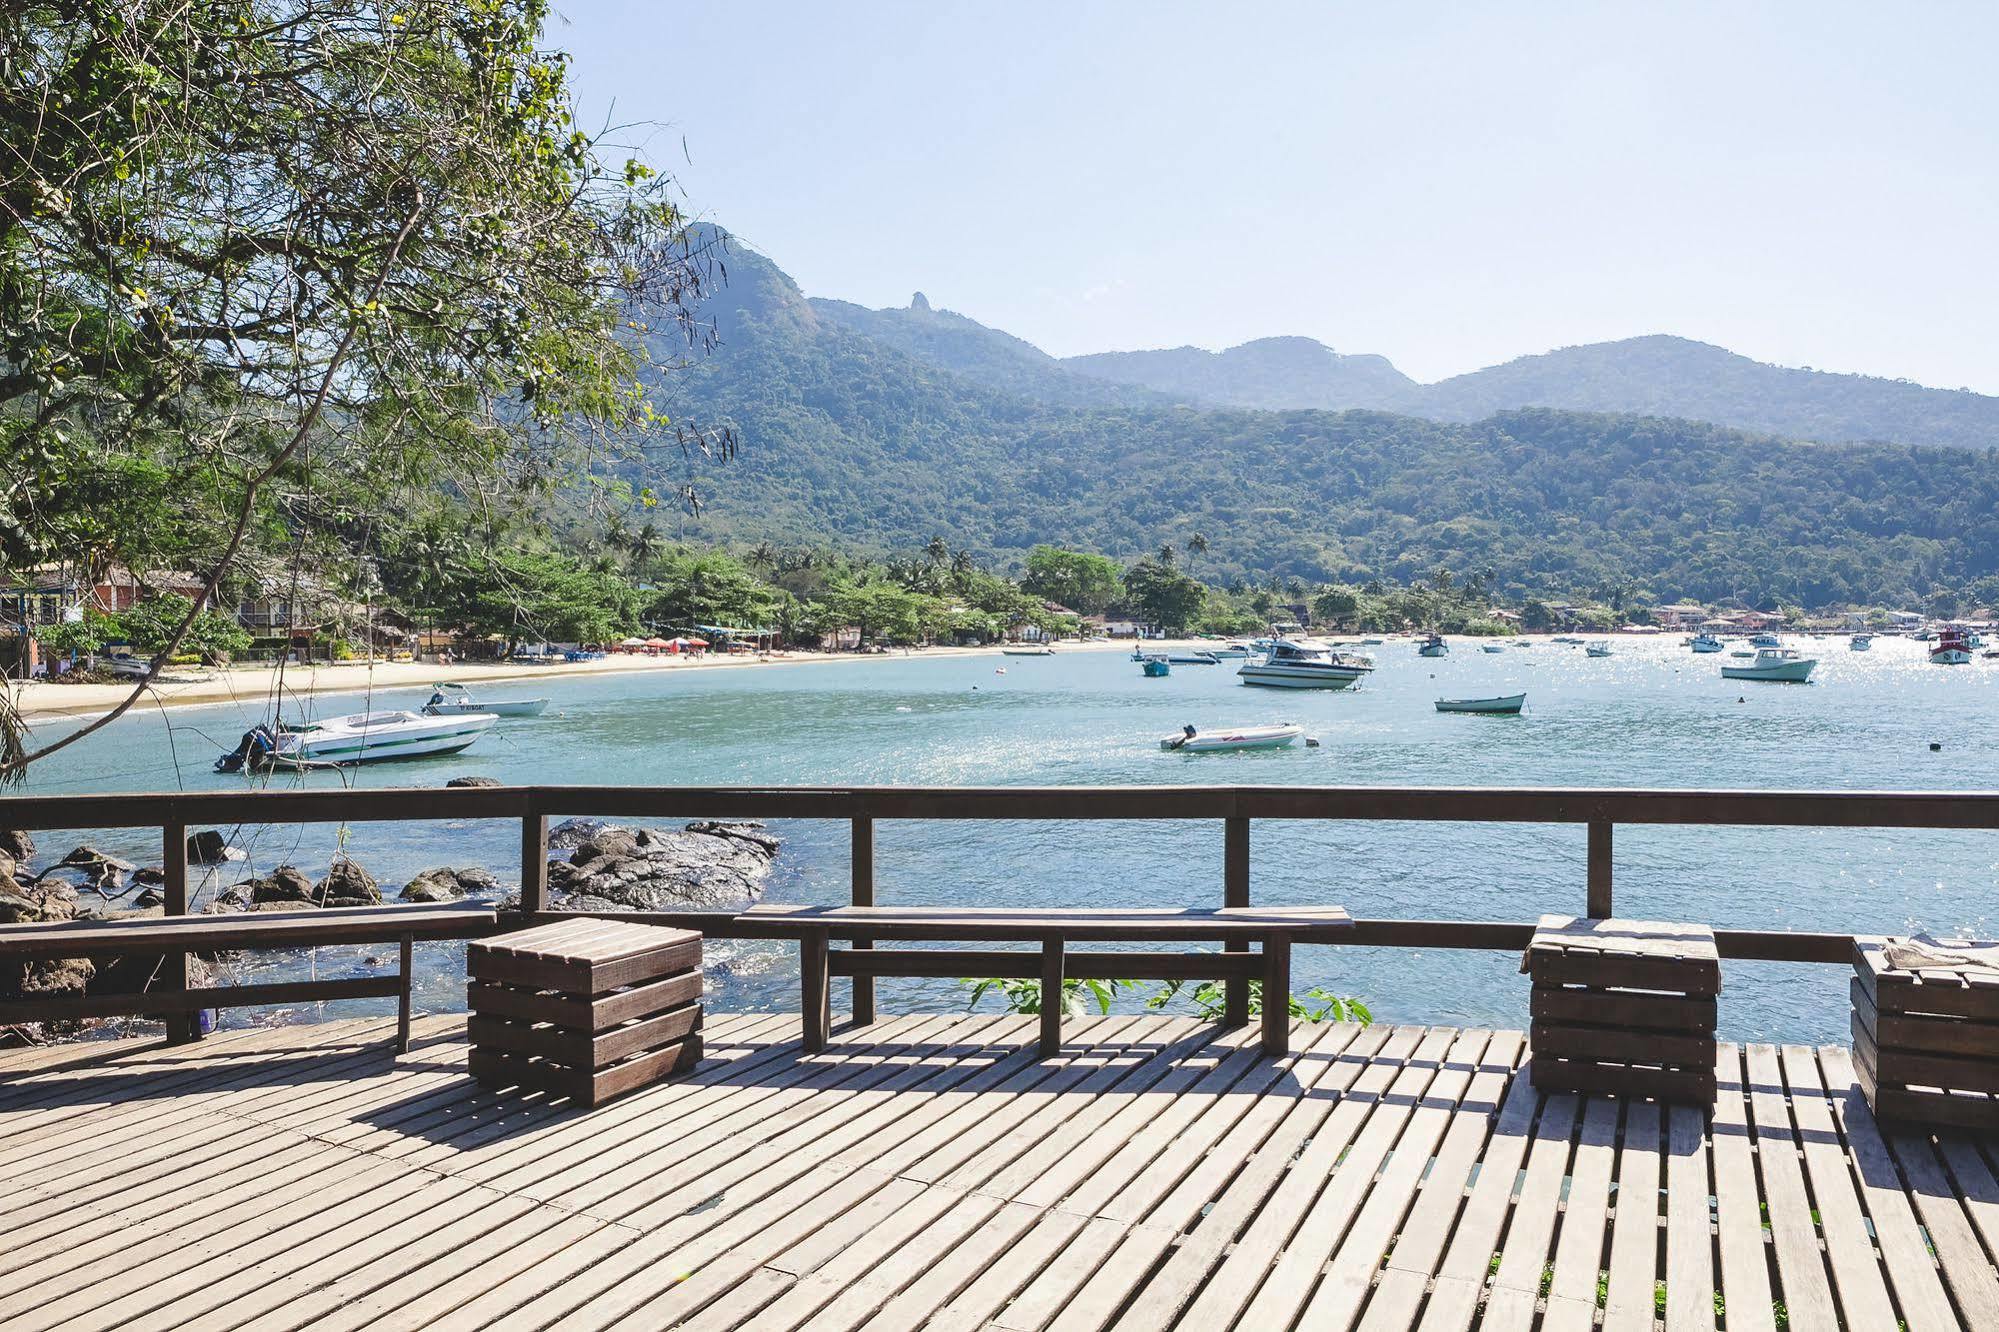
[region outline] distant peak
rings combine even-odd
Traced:
[[[925,295],[920,290],[913,294],[909,309],[929,312],[932,308]]]

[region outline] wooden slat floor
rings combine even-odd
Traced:
[[[585,1112],[536,1095],[492,1094],[466,1077],[463,1017],[420,1019],[412,1053],[394,1058],[385,1020],[232,1032],[186,1048],[137,1039],[0,1055],[0,1327],[30,1329],[233,1328],[1148,1329],[1650,1329],[1773,1329],[1999,1329],[1999,1181],[1992,1139],[1881,1132],[1869,1116],[1842,1048],[1722,1046],[1717,1113],[1534,1091],[1519,1032],[1299,1024],[1290,1058],[1259,1055],[1254,1034],[1155,1015],[1070,1021],[1060,1058],[1035,1060],[1033,1019],[943,1014],[892,1018],[803,1058],[795,1016],[710,1015],[708,1059],[695,1074]]]

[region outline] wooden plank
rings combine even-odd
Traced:
[[[1967,1327],[1995,1326],[1990,1316],[1999,1305],[1999,1295],[1993,1292],[1991,1266],[1965,1208],[1963,1196],[1946,1172],[1929,1137],[1909,1132],[1888,1132],[1886,1140],[1910,1198],[1936,1255],[1941,1275],[1961,1311],[1967,1316]]]
[[[606,957],[559,957],[507,952],[484,952],[475,957],[468,953],[468,971],[475,979],[584,996],[595,996],[699,969],[701,962],[702,937],[683,931],[657,930],[664,937],[647,944],[616,939],[606,946],[618,955]]]
[[[1999,1023],[1975,1021],[1968,1019],[1894,1013],[1880,1014],[1858,976],[1849,981],[1854,1016],[1877,1045],[1895,1049],[1980,1057],[1999,1062]]]
[[[1716,998],[1627,993],[1536,984],[1530,994],[1530,1017],[1536,1022],[1601,1025],[1645,1030],[1713,1033],[1717,1026],[1718,1007]]]
[[[1793,1332],[1837,1328],[1836,1310],[1804,1180],[1797,1137],[1793,1129],[1775,1047],[1765,1044],[1750,1044],[1746,1049],[1750,1109],[1781,1288],[1778,1296],[1785,1305]]]
[[[1716,1287],[1710,1214],[1710,1177],[1704,1116],[1698,1109],[1675,1105],[1666,1111],[1666,1165],[1667,1207],[1665,1270],[1665,1332],[1714,1332],[1716,1325]]]
[[[876,939],[941,940],[945,939],[1039,941],[1054,932],[1067,941],[1220,940],[1255,940],[1272,931],[1284,931],[1299,941],[1335,941],[1353,925],[1346,910],[1337,906],[1301,907],[1066,909],[859,907],[796,906],[760,903],[741,914],[742,921],[766,929],[793,932],[834,929],[863,930]]]
[[[1717,1052],[1717,1098],[1711,1126],[1719,1263],[1729,1331],[1774,1332],[1775,1326],[1758,1173],[1758,1157],[1750,1124],[1749,1087],[1742,1051],[1732,1043],[1721,1043]]]
[[[1537,1051],[1529,1067],[1535,1085],[1545,1091],[1561,1091],[1630,1097],[1653,1097],[1680,1103],[1708,1105],[1715,1099],[1715,1080],[1710,1070],[1687,1068],[1654,1068],[1548,1057]]]
[[[498,920],[492,908],[474,904],[388,905],[349,908],[330,907],[296,911],[148,918],[143,921],[85,920],[0,926],[0,956],[36,958],[177,951],[202,952],[392,941],[409,934],[421,939],[461,938],[484,933]]]
[[[596,997],[573,996],[551,991],[536,991],[470,980],[467,986],[467,1006],[471,1012],[533,1022],[547,1022],[571,1030],[597,1032],[701,1000],[704,982],[702,971],[695,970]]]
[[[829,953],[829,969],[834,976],[955,978],[967,975],[1039,979],[1039,952],[955,949],[901,949],[864,952],[836,949]],[[1261,976],[1260,958],[1246,953],[1097,951],[1065,950],[1065,974],[1073,979],[1136,979],[1187,980]]]
[[[1571,1173],[1571,1182],[1553,1260],[1543,1325],[1547,1332],[1592,1326],[1595,1312],[1597,1284],[1602,1270],[1620,1106],[1616,1100],[1596,1096],[1586,1101]]]
[[[1662,1115],[1659,1104],[1639,1101],[1626,1106],[1622,1145],[1618,1154],[1618,1170],[1602,1321],[1603,1332],[1653,1332],[1659,1253]]]
[[[1911,1050],[1879,1047],[1857,1011],[1849,1018],[1856,1058],[1868,1063],[1881,1083],[1903,1086],[1932,1087],[1957,1091],[1991,1093],[1999,1090],[1999,1059],[1938,1054]]]
[[[1999,1021],[1999,987],[1969,984],[1961,973],[1950,971],[1905,972],[1888,966],[1886,959],[1886,939],[1856,939],[1854,947],[1855,976],[1880,1013],[1938,1014],[1987,1021]]]
[[[1555,1057],[1696,1069],[1706,1073],[1713,1068],[1716,1047],[1712,1035],[1695,1035],[1537,1022],[1532,1025],[1532,1041],[1535,1052]]]
[[[1695,962],[1652,956],[1613,954],[1584,954],[1571,949],[1558,952],[1530,951],[1533,981],[1542,985],[1576,985],[1705,997],[1717,994],[1720,988],[1719,962]]]
[[[1810,1048],[1786,1045],[1781,1051],[1781,1060],[1821,1231],[1842,1314],[1849,1326],[1890,1326],[1898,1320],[1874,1251],[1872,1237]]]
[[[488,1085],[537,1089],[574,1098],[580,1105],[593,1106],[694,1066],[703,1056],[701,1036],[692,1033],[682,1039],[602,1068],[588,1071],[553,1062],[499,1050],[474,1047],[468,1064],[474,1077]]]
[[[1999,1242],[1999,1180],[1995,1180],[1990,1163],[1980,1147],[1989,1148],[1989,1144],[1954,1132],[1937,1135],[1936,1147],[1949,1172],[1964,1210],[1989,1254]]]
[[[574,1068],[593,1070],[699,1032],[703,1010],[697,1005],[687,1005],[596,1034],[552,1026],[473,1015],[466,1027],[473,1045],[519,1054],[537,1056]]]
[[[1041,940],[1041,963],[1040,980],[1041,990],[1039,1052],[1044,1059],[1052,1057],[1062,1049],[1061,1023],[1066,1000],[1064,992],[1063,940],[1057,935]]]

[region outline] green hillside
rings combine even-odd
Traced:
[[[1668,596],[1777,598],[1811,604],[1918,601],[1939,585],[1961,586],[1999,573],[1988,519],[1999,507],[1999,453],[1896,445],[1809,445],[1683,420],[1534,409],[1504,412],[1474,423],[1445,423],[1380,413],[1208,411],[1184,407],[1055,407],[975,384],[827,318],[767,259],[739,252],[731,258],[731,285],[715,306],[723,345],[683,376],[668,410],[702,424],[736,426],[743,451],[726,469],[699,477],[708,502],[699,516],[678,520],[685,537],[775,542],[839,540],[880,549],[918,545],[936,533],[1003,565],[1044,541],[1131,556],[1200,532],[1210,545],[1200,572],[1216,581],[1249,574],[1357,581],[1489,568],[1509,591],[1558,593],[1630,582]]]
[[[1140,352],[1108,352],[1068,358],[1059,363],[1068,370],[1110,381],[1140,385],[1209,405],[1273,409],[1395,408],[1404,404],[1419,387],[1381,355],[1342,355],[1307,337],[1264,338],[1218,352],[1192,347]]]

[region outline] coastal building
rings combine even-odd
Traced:
[[[1652,621],[1663,630],[1681,630],[1696,627],[1709,617],[1705,607],[1695,603],[1676,603],[1652,608]]]

